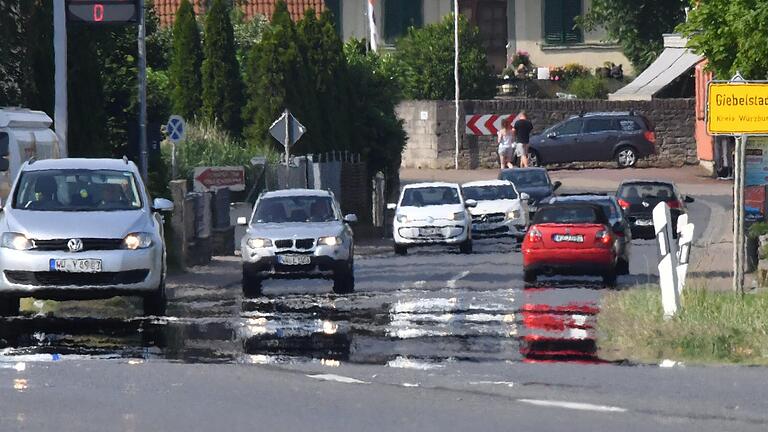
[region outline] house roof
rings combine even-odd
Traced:
[[[257,15],[263,15],[270,18],[273,13],[277,0],[243,0],[237,2],[245,15],[246,19],[250,19]],[[166,26],[172,25],[181,0],[154,0],[154,10],[160,21],[161,25]],[[316,12],[321,13],[325,8],[324,0],[286,0],[290,14],[293,20],[297,21],[302,18],[306,10],[310,8],[314,8]],[[201,15],[205,13],[208,0],[190,0],[193,4],[196,15]]]
[[[665,43],[665,48],[659,57],[645,70],[628,85],[609,95],[609,100],[651,100],[654,96],[705,58],[686,48],[687,41],[678,35],[670,34],[664,35]]]

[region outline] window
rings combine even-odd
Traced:
[[[641,128],[634,120],[628,119],[622,119],[618,121],[620,125],[620,130],[627,132],[637,131],[641,129]]]
[[[582,120],[577,118],[568,121],[554,128],[552,132],[556,133],[559,136],[579,134],[581,132]]]
[[[337,32],[339,36],[343,36],[342,29],[342,11],[341,0],[325,0],[325,5],[328,10],[333,14],[334,20],[334,24]]]
[[[384,0],[384,17],[383,21],[384,31],[384,38],[387,43],[392,43],[398,38],[406,34],[408,27],[420,27],[423,21],[422,10],[422,0]]]
[[[546,44],[554,44],[559,45],[577,43],[583,42],[583,36],[580,28],[576,28],[575,18],[582,14],[582,0],[544,0],[544,38]]]
[[[403,206],[423,207],[427,206],[457,204],[461,203],[457,189],[452,187],[426,187],[424,188],[415,188],[405,189],[400,205]]]
[[[585,133],[592,133],[608,131],[614,131],[618,130],[618,126],[614,119],[587,119],[585,126]]]

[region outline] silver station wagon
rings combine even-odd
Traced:
[[[165,280],[166,273],[162,218],[157,212],[173,210],[173,203],[164,199],[156,199],[152,203],[135,164],[125,159],[52,159],[26,162],[23,166],[0,213],[0,315],[17,315],[21,296],[61,300],[91,299],[135,295],[143,297],[145,314],[164,314],[166,305]]]
[[[340,294],[353,292],[354,288],[354,246],[353,233],[350,224],[357,222],[357,216],[352,214],[343,216],[334,195],[329,191],[305,189],[292,189],[264,193],[257,199],[249,224],[243,216],[237,223],[249,226],[241,243],[241,251],[243,266],[243,293],[247,296],[261,295],[262,281],[267,278],[324,278],[333,280],[333,291]]]

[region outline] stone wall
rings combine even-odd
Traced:
[[[655,126],[658,154],[638,162],[638,167],[668,167],[698,164],[694,134],[695,118],[695,101],[691,99],[660,99],[649,101],[565,100],[517,99],[513,100],[462,101],[461,107],[462,129],[464,114],[493,114],[516,113],[524,109],[534,124],[536,133],[568,117],[583,111],[626,111],[633,110],[646,116]],[[398,108],[398,113],[404,121],[409,143],[403,155],[402,166],[420,168],[450,168],[454,166],[454,107],[451,101],[405,101]],[[495,138],[490,136],[474,136],[461,133],[459,164],[461,168],[493,168],[498,166]],[[563,168],[576,168],[606,166],[612,167],[616,164],[612,162],[589,162],[562,165]]]

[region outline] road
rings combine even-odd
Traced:
[[[62,303],[52,312],[43,303],[31,304],[23,316],[0,322],[0,430],[230,430],[246,428],[286,430],[564,430],[766,430],[768,422],[764,368],[700,367],[664,362],[665,367],[600,360],[593,327],[605,288],[594,278],[567,277],[543,278],[534,286],[522,283],[520,250],[512,240],[478,240],[471,256],[439,248],[416,250],[404,257],[395,257],[388,245],[361,245],[356,261],[356,293],[348,296],[332,295],[328,281],[267,281],[263,298],[245,299],[240,293],[238,260],[229,258],[174,279],[169,285],[171,296],[167,318],[140,318],[136,302],[128,300]],[[729,207],[728,197],[703,195],[690,208],[702,251],[724,232],[711,222]],[[620,276],[618,290],[656,281],[656,250],[654,242],[638,241],[633,247],[630,276]]]

